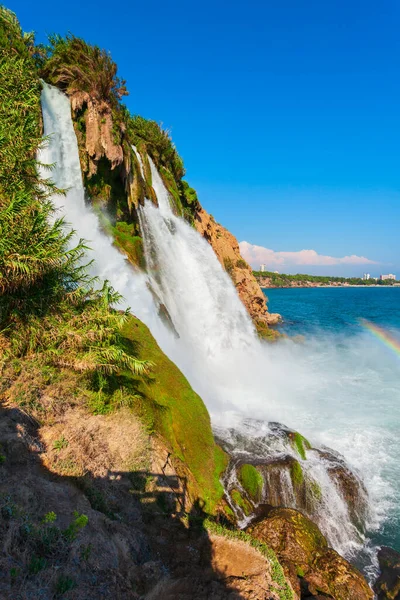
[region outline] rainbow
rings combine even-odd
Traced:
[[[381,341],[388,347],[392,350],[400,357],[400,341],[393,336],[384,329],[365,319],[359,319],[362,326],[373,334],[377,338]]]

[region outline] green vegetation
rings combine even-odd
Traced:
[[[233,281],[235,284],[234,277],[234,267],[235,267],[234,263],[232,259],[228,257],[224,257],[223,261],[224,263],[224,267],[226,271]]]
[[[270,562],[273,581],[277,584],[277,593],[280,600],[293,600],[294,598],[293,592],[285,577],[282,567],[277,558],[275,552],[264,543],[259,541],[243,531],[239,530],[231,530],[217,523],[211,519],[206,519],[205,526],[210,533],[223,536],[229,539],[242,541],[248,544],[260,552]]]
[[[320,502],[322,498],[322,491],[320,485],[314,480],[308,480],[306,481],[307,487],[307,489],[309,489],[314,500],[318,502]]]
[[[145,262],[142,238],[138,235],[135,235],[136,227],[134,224],[130,224],[122,221],[119,221],[113,229],[115,244],[125,251],[128,255],[132,263],[144,269],[145,265]]]
[[[243,464],[240,468],[238,472],[238,476],[239,480],[243,487],[249,495],[255,502],[259,502],[262,497],[263,482],[263,478],[260,472],[253,465],[247,464]]]
[[[236,262],[236,267],[239,268],[248,268],[248,266],[247,262],[243,259],[238,259]]]
[[[60,88],[69,95],[79,92],[85,92],[92,98],[100,102],[104,102],[116,106],[123,96],[128,94],[124,81],[117,77],[117,66],[106,51],[89,44],[83,40],[69,34],[64,38],[58,35],[49,35],[49,44],[46,48],[47,55],[40,73],[44,80]]]
[[[136,390],[138,397],[132,408],[150,430],[155,431],[168,442],[175,464],[182,469],[180,475],[188,477],[193,490],[205,501],[205,509],[211,514],[224,493],[219,478],[226,467],[228,460],[227,456],[214,442],[208,411],[200,398],[192,389],[185,377],[161,350],[145,325],[132,316],[121,331],[130,344],[139,358],[146,356],[154,365],[150,375],[144,379],[130,374],[125,381],[126,386]]]
[[[294,461],[291,466],[290,468],[290,472],[292,483],[294,487],[298,487],[302,485],[304,480],[304,476],[302,468],[299,462],[298,461]]]
[[[63,535],[65,539],[71,542],[75,540],[79,532],[87,525],[88,521],[88,517],[83,514],[79,514],[76,510],[74,513],[74,518],[68,528],[63,531]]]
[[[302,460],[306,460],[306,450],[311,449],[311,445],[306,438],[299,433],[295,432],[290,434],[289,438],[292,446],[300,456]]]
[[[254,508],[251,502],[248,500],[241,494],[239,490],[235,489],[233,489],[230,493],[231,500],[233,501],[235,505],[241,509],[246,516],[250,515],[253,511]]]
[[[291,287],[292,283],[304,284],[308,283],[326,285],[335,284],[358,285],[366,286],[377,285],[383,285],[390,286],[395,284],[396,282],[392,280],[385,280],[373,279],[365,280],[355,277],[350,278],[340,277],[321,276],[302,274],[290,275],[271,272],[267,271],[263,272],[259,271],[253,271],[254,276],[259,280],[268,278],[270,282],[267,287]]]
[[[72,235],[64,232],[62,220],[51,219],[53,211],[49,196],[56,191],[50,181],[41,181],[35,156],[40,144],[40,88],[35,64],[17,23],[3,8],[0,15],[10,30],[6,38],[7,46],[0,48],[0,92],[2,98],[0,128],[1,155],[6,159],[0,162],[0,343],[6,398],[18,404],[41,420],[69,405],[85,403],[92,412],[105,413],[127,405],[144,421],[149,432],[155,431],[165,439],[192,492],[203,498],[209,511],[213,510],[224,492],[218,478],[226,465],[226,455],[215,446],[208,413],[203,403],[174,364],[162,353],[146,327],[127,313],[112,308],[121,299],[106,283],[100,290],[88,275],[84,261],[85,245],[81,242],[71,249]],[[69,36],[64,40],[53,38],[51,51],[42,72],[69,92],[77,89],[100,95],[113,102],[118,101],[124,89],[106,55],[95,48],[90,51],[81,40]],[[117,240],[132,243],[139,261],[141,249],[133,225],[123,222],[115,226]],[[91,68],[100,70],[105,66],[107,73],[94,89],[89,74]],[[173,160],[167,151],[172,141],[163,133],[154,143],[163,143],[163,161]],[[73,475],[78,468],[71,459],[66,459],[64,473]],[[10,35],[23,50],[17,55],[9,45]],[[66,446],[67,440],[61,438],[54,444],[59,451]],[[64,70],[63,61],[67,52],[69,62]],[[59,405],[50,399],[54,393]],[[156,135],[154,124],[150,130]]]

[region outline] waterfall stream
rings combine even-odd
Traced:
[[[47,147],[41,151],[40,162],[56,165],[54,170],[46,173],[60,188],[67,188],[66,197],[54,196],[54,203],[80,237],[88,241],[90,247],[89,258],[94,258],[93,273],[102,280],[107,279],[124,297],[125,303],[149,328],[166,354],[176,363],[205,402],[220,437],[232,441],[232,431],[241,431],[242,452],[250,453],[256,439],[258,458],[270,459],[288,454],[300,462],[305,474],[317,482],[321,493],[321,502],[314,518],[333,546],[344,555],[351,555],[362,546],[365,540],[352,524],[346,502],[318,451],[307,451],[307,460],[300,459],[291,445],[281,440],[269,443],[269,421],[280,421],[294,428],[302,425],[302,433],[314,435],[311,416],[320,409],[316,399],[323,385],[320,373],[315,377],[316,360],[307,363],[301,348],[286,340],[272,349],[258,340],[252,323],[229,277],[220,264],[210,245],[185,221],[173,213],[167,191],[155,166],[149,156],[153,187],[158,200],[158,208],[148,199],[139,210],[147,267],[147,275],[136,271],[114,246],[111,239],[102,231],[97,217],[85,199],[76,138],[72,123],[69,99],[54,87],[44,84],[42,95],[44,134],[51,136]],[[171,332],[158,316],[156,297],[165,306],[177,333]],[[377,526],[378,517],[370,514],[370,526]],[[284,474],[280,478],[290,488],[290,479]],[[294,498],[293,489],[286,489],[287,498]],[[352,465],[362,469],[362,464],[355,459]],[[138,151],[134,148],[142,169],[142,160]],[[261,420],[243,422],[246,417]]]

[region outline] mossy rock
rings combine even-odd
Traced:
[[[254,502],[260,502],[262,498],[263,484],[263,479],[262,475],[255,466],[248,464],[244,464],[240,466],[237,472],[238,479],[245,490]]]
[[[319,553],[324,552],[328,547],[326,539],[315,524],[301,513],[293,509],[285,508],[277,508],[270,511],[268,517],[253,527],[248,528],[248,532],[256,538],[270,546],[277,554],[286,560],[293,563],[296,567],[301,569],[307,574],[315,556]]]
[[[317,557],[312,566],[311,571],[305,576],[310,592],[314,593],[321,592],[338,600],[372,600],[374,596],[373,592],[360,572],[334,550],[330,548],[328,551]]]
[[[291,463],[290,470],[290,474],[292,482],[294,488],[298,488],[299,487],[303,484],[304,478],[303,470],[300,464],[297,460],[295,460]]]
[[[311,449],[311,445],[309,441],[303,436],[297,432],[290,432],[288,437],[292,446],[296,451],[302,460],[306,460],[306,450]]]
[[[241,494],[239,490],[233,489],[230,493],[231,501],[240,509],[241,509],[245,516],[249,516],[254,510],[253,504]]]
[[[219,479],[228,464],[228,458],[224,451],[215,444],[208,412],[201,398],[194,392],[189,383],[177,367],[162,351],[146,326],[135,317],[131,317],[122,331],[127,343],[131,345],[139,359],[147,359],[155,364],[148,379],[127,375],[127,383],[139,397],[133,408],[150,431],[162,437],[171,453],[171,458],[178,475],[187,479],[187,488],[189,496],[193,499],[200,497],[206,502],[204,509],[210,513],[214,513],[224,491]]]
[[[141,237],[135,234],[137,228],[135,224],[122,221],[116,223],[116,225],[113,229],[115,244],[125,252],[132,263],[142,269],[145,269],[145,261],[143,245],[143,241]]]
[[[378,557],[380,570],[380,574],[374,585],[374,589],[378,597],[378,600],[397,600],[400,596],[400,553],[388,547],[383,547],[379,550]]]
[[[336,552],[328,547],[327,541],[316,525],[300,512],[293,509],[279,508],[270,511],[264,520],[247,529],[247,533],[271,547],[274,551],[287,572],[296,573],[296,577],[302,577],[302,587],[307,593],[307,597],[316,596],[320,593],[339,600],[372,600],[373,594],[363,576],[349,563]]]

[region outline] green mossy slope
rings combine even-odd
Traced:
[[[223,489],[218,477],[227,465],[227,456],[215,443],[212,432],[209,414],[201,398],[194,392],[186,379],[176,366],[161,350],[146,326],[133,316],[123,329],[123,334],[134,346],[138,357],[144,356],[155,364],[150,377],[145,380],[137,380],[137,389],[143,400],[136,405],[136,409],[148,425],[167,442],[176,469],[188,477],[188,490],[192,497],[198,496],[204,500],[206,510],[213,512],[223,493]]]

